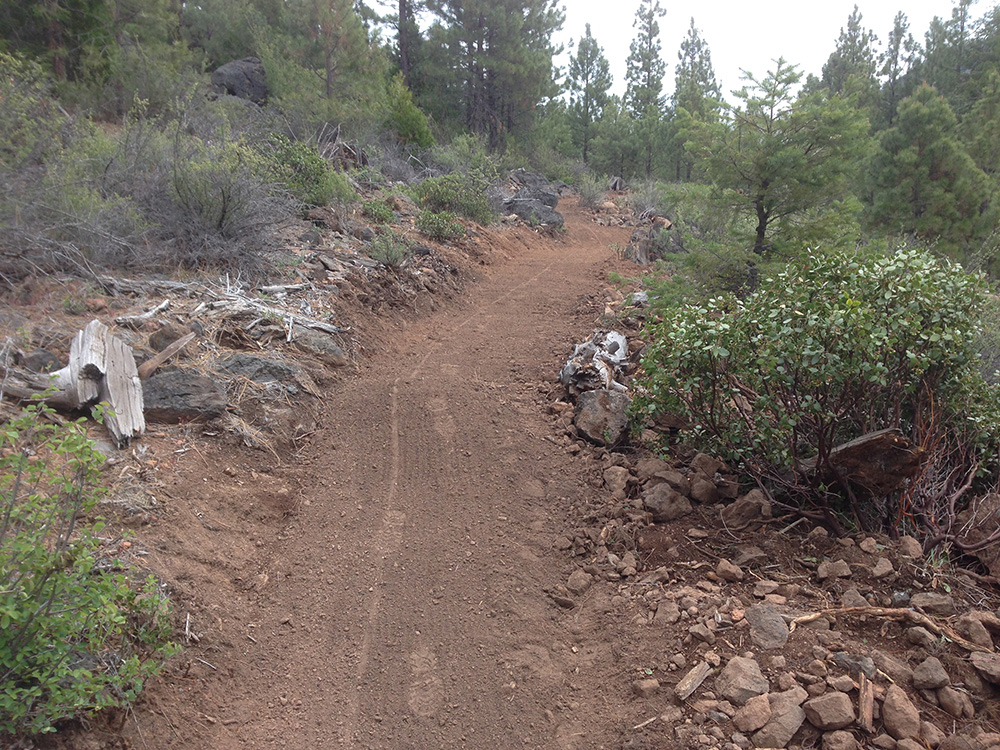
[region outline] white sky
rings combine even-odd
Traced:
[[[773,66],[773,60],[781,57],[798,66],[804,77],[810,73],[818,76],[855,4],[859,6],[863,25],[876,33],[881,46],[885,43],[897,12],[901,10],[907,15],[914,38],[920,43],[934,16],[950,19],[953,3],[949,0],[746,0],[700,0],[696,2],[660,1],[668,14],[659,20],[662,56],[667,65],[663,92],[668,95],[672,92],[677,54],[692,17],[711,53],[713,65],[724,96],[730,99],[731,92],[742,87],[741,69],[746,69],[761,79]],[[640,0],[565,0],[566,20],[555,40],[566,48],[556,62],[565,70],[569,57],[568,43],[571,38],[576,44],[584,33],[586,23],[590,22],[592,34],[609,60],[615,83],[612,92],[623,94],[629,46],[636,33],[633,25]],[[979,0],[973,5],[972,16],[977,19],[994,5],[994,0]]]

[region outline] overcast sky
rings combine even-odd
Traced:
[[[667,65],[664,94],[672,93],[678,50],[693,17],[711,52],[713,65],[724,95],[731,100],[730,91],[741,88],[741,68],[761,78],[774,67],[772,60],[781,57],[798,66],[804,77],[811,72],[818,76],[857,1],[861,13],[863,26],[874,31],[884,46],[896,14],[901,9],[909,18],[911,34],[920,42],[934,15],[950,19],[953,3],[949,0],[767,0],[760,2],[741,0],[700,0],[696,2],[660,1],[668,14],[659,21],[662,56]],[[566,22],[555,38],[567,48],[557,61],[565,70],[570,54],[568,43],[571,38],[577,44],[589,21],[594,38],[603,47],[615,80],[614,93],[622,93],[630,44],[635,35],[634,19],[641,0],[565,0]],[[978,18],[994,5],[994,0],[980,0],[973,5],[973,17]]]

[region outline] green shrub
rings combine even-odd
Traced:
[[[361,205],[362,213],[378,224],[389,224],[395,222],[395,215],[390,205],[383,200],[373,199],[362,201]]]
[[[576,184],[576,188],[579,195],[579,201],[581,206],[593,209],[597,208],[603,204],[607,196],[606,188],[607,180],[588,172],[587,171],[579,180]]]
[[[450,212],[421,211],[415,222],[416,228],[433,240],[441,242],[465,236],[465,227],[459,222],[454,214]]]
[[[450,211],[482,224],[488,224],[493,220],[494,214],[485,191],[486,186],[471,176],[457,173],[426,179],[413,188],[413,196],[422,208],[435,212]]]
[[[0,429],[0,591],[0,679],[0,736],[51,732],[56,722],[113,706],[129,706],[142,689],[144,683],[176,649],[169,641],[170,630],[166,600],[153,578],[142,580],[136,571],[111,555],[100,539],[101,522],[83,525],[82,517],[91,512],[102,493],[98,471],[103,459],[79,422],[60,426],[46,421],[47,408],[34,405]]]
[[[402,144],[414,144],[422,148],[428,148],[435,144],[426,116],[414,103],[412,94],[403,81],[402,73],[397,73],[390,83],[388,89],[389,116],[386,123],[395,133]]]
[[[292,140],[281,134],[273,133],[257,148],[262,157],[262,177],[282,185],[297,199],[308,205],[325,206],[332,202],[349,203],[356,199],[356,195],[345,177],[333,169],[313,145]]]
[[[371,258],[393,268],[399,268],[410,256],[409,243],[401,236],[393,232],[388,232],[379,235],[371,242],[368,253]]]
[[[57,103],[51,95],[48,80],[40,65],[0,51],[0,132],[3,136],[0,146],[0,171],[42,161],[59,148],[58,134],[67,123],[68,118],[61,114]]]
[[[949,538],[958,512],[968,500],[958,491],[967,478],[974,488],[984,472],[996,466],[1000,437],[1000,401],[997,389],[986,384],[978,370],[977,321],[983,298],[982,280],[922,251],[903,250],[892,256],[860,258],[855,254],[813,255],[762,283],[758,292],[741,301],[733,297],[716,298],[675,311],[648,331],[651,343],[643,362],[635,410],[642,419],[673,412],[691,423],[690,439],[697,445],[717,454],[757,479],[781,503],[840,531],[854,524],[869,529],[899,524],[909,517],[930,546]],[[904,486],[885,491],[862,486],[840,474],[831,456],[834,447],[881,429],[898,430],[922,457],[922,471]]]

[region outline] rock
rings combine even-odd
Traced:
[[[994,648],[993,640],[989,632],[983,624],[981,620],[970,613],[966,613],[957,619],[955,623],[956,630],[964,637],[971,642],[990,650]]]
[[[765,693],[769,690],[769,684],[767,680],[762,674],[756,661],[749,658],[737,656],[730,660],[715,679],[716,692],[725,699],[738,706],[742,706],[752,697]]]
[[[661,601],[658,606],[654,618],[654,625],[672,625],[679,621],[681,616],[679,606],[673,601]]]
[[[593,580],[592,576],[583,570],[575,570],[569,577],[567,581],[566,588],[572,593],[576,595],[582,595],[591,587]]]
[[[872,576],[878,579],[885,578],[894,574],[895,572],[893,565],[887,558],[880,557],[876,562],[872,570]]]
[[[553,227],[562,227],[564,223],[564,217],[555,210],[559,198],[558,194],[547,186],[526,187],[519,190],[512,196],[504,201],[503,206],[506,211],[515,215],[527,222],[533,224],[547,225]]]
[[[850,674],[855,677],[863,673],[870,679],[874,679],[876,675],[876,666],[872,658],[867,656],[842,652],[838,652],[833,655],[832,659],[835,664],[846,670]]]
[[[877,541],[871,537],[866,537],[858,545],[861,550],[869,554],[873,554],[877,551],[878,547]]]
[[[246,353],[236,353],[219,363],[222,369],[232,375],[244,377],[259,384],[274,382],[294,382],[297,378],[299,371],[297,367],[289,363],[278,360]]]
[[[966,509],[959,514],[954,527],[962,530],[962,542],[971,545],[984,542],[997,529],[997,520],[1000,516],[1000,494],[993,492],[972,501]],[[969,553],[980,560],[992,576],[1000,576],[1000,544],[991,543],[974,552]]]
[[[886,731],[897,740],[919,737],[921,722],[919,712],[910,700],[905,691],[893,683],[887,690],[882,707],[882,718]]]
[[[840,730],[827,733],[823,736],[822,745],[822,750],[860,750],[860,746],[858,742],[850,732]]]
[[[912,671],[906,662],[895,658],[884,650],[874,650],[874,663],[877,668],[888,675],[898,685],[904,685],[909,684],[912,680]]]
[[[712,479],[716,473],[720,473],[726,470],[726,464],[718,459],[703,453],[698,453],[692,460],[689,465],[693,471],[700,473],[707,479]]]
[[[175,322],[168,322],[155,331],[149,336],[148,341],[149,345],[154,351],[161,352],[173,343],[191,332],[190,328],[182,324]]]
[[[896,750],[925,750],[923,744],[915,739],[911,738],[905,738],[898,741],[896,745]]]
[[[656,679],[642,679],[633,683],[633,691],[639,698],[649,698],[656,694],[660,688],[660,682]]]
[[[920,542],[911,536],[905,535],[898,540],[899,551],[901,555],[908,557],[919,558],[923,556],[923,551]]]
[[[611,493],[622,492],[627,488],[630,475],[629,471],[626,467],[612,466],[604,471],[603,476],[605,486]]]
[[[1000,655],[995,653],[977,652],[972,652],[969,657],[970,662],[983,679],[995,685],[1000,685]]]
[[[858,590],[857,588],[852,587],[843,593],[841,597],[841,605],[844,607],[864,607],[869,606],[869,602],[864,597]]]
[[[727,560],[723,559],[718,562],[715,572],[717,576],[723,580],[731,582],[735,582],[742,581],[744,577],[744,573],[742,569]]]
[[[698,640],[710,645],[715,643],[715,635],[704,623],[697,623],[689,629],[689,633]]]
[[[945,738],[946,736],[942,730],[932,723],[924,720],[921,725],[920,739],[931,748],[937,748]]]
[[[693,509],[690,501],[667,484],[659,484],[646,489],[642,495],[643,505],[652,515],[655,522],[663,523],[674,520],[690,513]]]
[[[31,372],[39,373],[46,372],[54,372],[62,368],[60,360],[53,352],[43,348],[39,348],[32,351],[23,357],[20,362],[21,366]]]
[[[697,476],[691,484],[691,499],[706,505],[717,503],[722,498],[714,482]]]
[[[670,465],[660,459],[652,457],[644,457],[638,461],[635,467],[635,473],[638,481],[643,484],[659,473],[671,471]]]
[[[925,628],[921,626],[916,626],[906,629],[905,636],[907,641],[916,646],[924,648],[928,650],[932,649],[937,642],[936,637]]]
[[[723,509],[721,513],[722,521],[729,530],[740,530],[755,522],[771,518],[771,506],[764,495],[759,489],[755,489],[738,499],[732,504]]]
[[[851,724],[856,720],[852,701],[847,694],[840,692],[830,692],[808,701],[803,706],[808,721],[818,729],[825,731],[841,729]]]
[[[218,381],[196,372],[181,370],[168,370],[155,373],[143,383],[144,414],[147,421],[171,424],[193,421],[206,421],[220,416],[225,413],[228,406],[228,399],[224,388]]]
[[[631,401],[627,394],[617,391],[599,389],[580,393],[575,407],[574,423],[581,434],[588,439],[600,445],[613,445],[619,443],[626,434],[628,426],[628,411]]]
[[[954,600],[950,595],[933,592],[922,592],[912,596],[910,603],[912,607],[921,610],[926,613],[944,616],[950,616],[956,614],[956,606]]]
[[[914,689],[936,689],[949,685],[951,681],[940,660],[935,657],[928,657],[915,668],[912,673],[912,681]]]
[[[800,687],[795,687],[779,693],[772,693],[769,697],[772,712],[772,716],[766,725],[753,736],[754,745],[760,748],[784,748],[802,725],[806,719],[805,711],[800,707],[807,697],[806,691]]]
[[[821,581],[833,578],[848,578],[852,576],[852,571],[849,564],[842,559],[833,562],[826,560],[820,563],[817,570],[817,579]]]
[[[936,750],[979,750],[979,743],[961,735],[952,735],[944,739]]]
[[[314,356],[328,366],[335,368],[343,367],[349,364],[349,360],[345,352],[332,338],[329,334],[314,330],[299,327],[295,327],[293,342],[296,348],[306,353]]]
[[[665,470],[655,474],[650,481],[652,483],[665,482],[678,492],[683,495],[691,497],[691,482],[684,475],[677,471],[673,470]]]
[[[873,739],[871,743],[873,746],[882,750],[895,750],[897,744],[896,740],[886,734],[880,734]]]
[[[746,611],[746,618],[750,625],[750,635],[752,640],[758,647],[766,650],[781,648],[786,644],[789,636],[789,630],[779,612],[774,606],[767,604],[750,606]]]
[[[267,100],[268,90],[264,66],[257,57],[248,57],[240,60],[229,62],[219,67],[212,73],[211,80],[213,88],[220,93],[248,100],[257,104],[262,104]]]
[[[741,732],[753,732],[765,726],[771,717],[771,709],[768,694],[764,693],[751,698],[737,711],[732,720],[735,727]]]

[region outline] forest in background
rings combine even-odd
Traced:
[[[1000,5],[975,14],[972,0],[957,0],[921,34],[899,11],[890,30],[868,29],[858,5],[846,20],[821,72],[802,71],[792,61],[776,60],[769,71],[747,71],[742,88],[725,101],[694,17],[675,57],[662,49],[659,32],[666,13],[659,0],[643,0],[636,14],[623,97],[611,94],[610,66],[589,24],[563,71],[553,64],[564,13],[557,0],[404,0],[376,3],[359,0],[30,0],[0,6],[0,64],[7,89],[1,123],[8,136],[0,162],[9,179],[0,212],[26,229],[34,206],[56,208],[80,229],[112,204],[125,211],[126,226],[97,228],[124,241],[172,236],[179,222],[150,213],[150,194],[226,226],[206,194],[220,189],[209,163],[247,172],[265,184],[258,202],[271,207],[289,197],[300,203],[352,199],[351,181],[325,177],[322,191],[296,189],[288,160],[305,159],[333,138],[356,143],[369,158],[360,182],[407,182],[478,163],[480,183],[490,181],[484,165],[525,165],[591,193],[615,175],[631,183],[639,214],[665,213],[678,228],[657,255],[691,267],[691,279],[734,289],[753,287],[760,263],[794,257],[804,248],[889,247],[901,239],[924,244],[971,267],[991,270],[998,243],[996,194],[1000,169]],[[208,74],[226,61],[259,57],[267,74],[268,98],[255,112],[226,101],[206,105]],[[59,234],[35,226],[13,237],[20,244],[59,244]],[[178,266],[202,261],[203,248],[181,253]],[[172,172],[171,185],[157,185],[156,172]],[[124,125],[124,143],[107,124]],[[266,189],[266,184],[286,187],[283,196]]]

